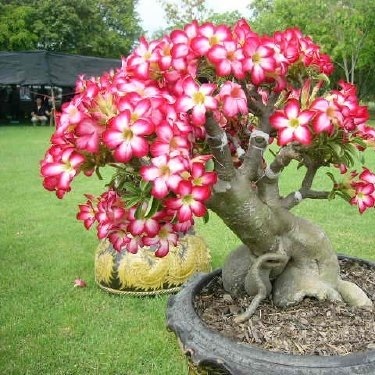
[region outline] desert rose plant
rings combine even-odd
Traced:
[[[375,145],[375,129],[365,124],[369,116],[366,106],[360,105],[353,85],[342,81],[337,89],[327,90],[328,77],[333,71],[333,63],[310,38],[293,28],[267,36],[257,35],[243,19],[232,27],[194,21],[158,40],[148,41],[142,38],[132,54],[122,59],[122,67],[98,78],[78,79],[75,98],[63,106],[57,117],[56,128],[41,166],[44,187],[61,198],[71,190],[72,179],[80,173],[100,176],[100,169],[106,166],[113,168],[113,177],[100,197],[86,195],[87,202],[79,206],[77,217],[87,229],[96,227],[98,239],[108,239],[117,251],[137,252],[140,247],[149,246],[160,258],[193,226],[195,217],[208,218],[207,209],[214,211],[244,244],[230,254],[223,268],[223,284],[228,293],[236,295],[245,291],[254,297],[250,307],[236,319],[241,322],[251,316],[261,300],[270,295],[277,306],[285,306],[297,303],[307,296],[336,301],[343,300],[353,306],[369,306],[372,302],[359,287],[340,278],[337,256],[328,238],[319,227],[293,214],[291,209],[306,199],[331,199],[338,195],[362,212],[375,206],[375,174],[365,167],[358,171],[353,170],[355,161],[365,149]],[[305,171],[298,190],[281,197],[279,190],[279,177],[293,160]],[[338,173],[327,173],[333,185],[331,191],[322,191],[313,187],[314,178],[321,167],[332,167]],[[266,149],[271,157],[264,158]]]

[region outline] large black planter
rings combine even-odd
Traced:
[[[174,331],[180,342],[183,351],[189,358],[190,363],[196,368],[197,374],[214,375],[218,374],[229,375],[356,375],[375,375],[375,350],[371,350],[343,356],[315,356],[311,355],[305,356],[291,355],[272,352],[260,349],[254,346],[237,342],[225,337],[209,328],[202,321],[195,310],[193,303],[194,297],[216,276],[220,274],[221,269],[208,274],[197,274],[186,284],[180,292],[169,299],[167,310],[167,325],[170,330]],[[356,259],[357,261],[365,263],[375,267],[375,263]],[[374,331],[368,334],[373,335]]]

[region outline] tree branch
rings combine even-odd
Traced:
[[[264,165],[263,157],[264,151],[268,145],[268,134],[261,132],[253,132],[250,137],[248,148],[245,154],[243,162],[239,170],[251,181],[257,181],[262,175],[264,169]]]
[[[246,95],[248,108],[250,112],[259,117],[260,121],[260,128],[258,128],[269,135],[273,129],[269,122],[269,118],[271,114],[274,110],[274,107],[280,95],[280,94],[273,92],[270,93],[266,104],[264,104],[262,96],[256,91],[255,86],[250,86],[243,82],[241,86]]]
[[[330,192],[324,191],[316,191],[311,189],[314,180],[317,172],[320,167],[320,165],[305,156],[304,159],[304,163],[307,168],[304,178],[302,182],[301,187],[298,191],[290,194],[281,200],[281,205],[285,208],[290,209],[299,204],[303,200],[307,198],[312,199],[328,199]]]
[[[214,158],[215,170],[218,174],[219,180],[230,181],[235,177],[236,171],[234,166],[225,131],[219,126],[211,114],[209,114],[206,121],[205,126],[207,137],[207,143]]]
[[[312,199],[328,199],[330,192],[324,191],[304,190],[302,189],[298,191],[291,193],[280,201],[281,206],[289,210],[294,207],[298,205],[301,201],[307,198]]]
[[[296,144],[290,144],[281,148],[272,163],[263,170],[263,175],[257,184],[259,196],[261,200],[269,205],[280,205],[279,180],[279,175],[285,167],[289,165],[292,160],[301,160],[301,155],[296,149]]]
[[[283,169],[290,164],[291,161],[294,160],[301,161],[302,157],[300,153],[296,149],[297,144],[293,143],[290,144],[281,148],[279,152],[276,156],[275,158],[269,166],[269,171],[275,175],[276,175],[282,172]]]

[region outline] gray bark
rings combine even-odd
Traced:
[[[272,296],[274,303],[279,306],[286,306],[298,303],[306,296],[314,297],[320,300],[344,301],[354,306],[372,306],[372,302],[359,287],[351,283],[342,281],[340,277],[337,256],[327,236],[321,228],[292,214],[289,210],[305,198],[324,199],[328,197],[328,192],[315,191],[311,189],[314,178],[320,166],[324,164],[319,160],[312,160],[298,145],[292,144],[282,148],[269,167],[264,166],[263,149],[267,146],[262,136],[250,138],[249,145],[242,165],[239,169],[234,168],[224,132],[210,116],[206,125],[208,138],[207,142],[214,156],[215,166],[219,179],[208,205],[240,239],[244,245],[229,255],[223,269],[223,278],[224,288],[233,295],[244,293],[254,296],[253,302],[245,312],[237,317],[237,321],[246,320],[253,314],[260,301],[268,296]],[[298,192],[289,194],[285,199],[279,195],[278,176],[294,158],[306,167],[306,173]],[[269,109],[265,108],[264,113],[263,129],[269,130],[268,121]]]

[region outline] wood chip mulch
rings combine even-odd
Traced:
[[[235,315],[245,310],[251,301],[250,297],[233,298],[225,292],[222,286],[221,276],[217,276],[195,299],[196,310],[203,320],[209,327],[234,340],[258,346],[266,350],[298,355],[344,355],[355,352],[375,349],[375,314],[374,310],[354,308],[341,303],[334,303],[326,301],[320,302],[311,298],[306,298],[297,306],[281,309],[274,306],[270,300],[263,301],[254,315],[248,322],[240,324],[235,323],[233,319]],[[342,279],[354,282],[361,287],[375,304],[375,269],[365,264],[346,259],[340,261]]]

